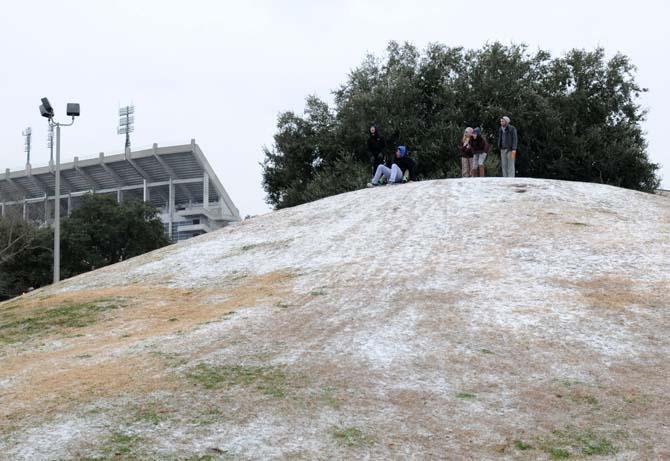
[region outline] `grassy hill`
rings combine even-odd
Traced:
[[[0,459],[529,459],[666,459],[670,457],[670,211],[668,198],[600,185],[542,180],[489,178],[430,181],[363,190],[264,215],[61,283],[0,304]]]

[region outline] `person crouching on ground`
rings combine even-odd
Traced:
[[[414,169],[415,165],[414,160],[407,155],[407,150],[405,146],[401,145],[396,150],[394,162],[390,168],[382,164],[378,165],[374,176],[368,186],[369,187],[379,186],[381,180],[383,179],[390,184],[407,182],[415,179],[414,174]]]
[[[476,177],[485,177],[485,168],[484,163],[489,149],[489,145],[485,138],[481,133],[481,129],[477,127],[474,129],[471,137],[469,143],[473,157],[473,163],[471,172],[471,176]]]
[[[474,165],[472,149],[470,145],[470,140],[472,136],[473,132],[473,128],[467,127],[464,132],[461,142],[459,145],[459,151],[461,152],[462,172],[462,177],[471,177],[472,171],[474,169]]]

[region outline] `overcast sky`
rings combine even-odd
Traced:
[[[663,187],[670,188],[670,151],[667,147],[670,106],[669,72],[670,40],[670,8],[665,1],[565,1],[557,2],[480,0],[476,2],[428,1],[244,1],[66,0],[58,2],[42,1],[3,2],[0,23],[1,63],[0,168],[23,169],[25,162],[21,132],[27,126],[33,127],[32,165],[48,163],[47,124],[38,111],[40,97],[48,96],[63,121],[66,102],[80,102],[82,114],[73,127],[63,129],[62,160],[123,151],[124,138],[116,134],[118,106],[133,103],[136,107],[136,131],[132,137],[133,149],[149,146],[187,143],[195,137],[242,215],[263,213],[269,209],[261,185],[262,146],[271,146],[278,112],[289,110],[302,112],[306,95],[313,94],[331,102],[331,91],[338,87],[369,52],[381,56],[389,40],[408,41],[423,49],[430,41],[476,49],[488,41],[528,44],[533,49],[548,49],[555,57],[570,49],[604,47],[609,57],[619,51],[629,56],[638,68],[637,82],[650,90],[640,102],[650,111],[645,126],[652,161],[662,164]]]

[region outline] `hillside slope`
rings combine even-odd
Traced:
[[[670,202],[666,198],[600,185],[542,180],[489,178],[430,181],[363,190],[276,212],[39,290],[0,306],[0,459],[355,459],[551,459],[564,456],[600,459],[670,459]]]

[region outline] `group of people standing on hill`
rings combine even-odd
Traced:
[[[386,144],[377,124],[373,124],[369,130],[367,147],[370,158],[373,178],[367,187],[372,187],[388,183],[389,184],[400,183],[415,180],[415,162],[408,154],[406,146],[398,145],[394,155],[389,155],[386,149]],[[484,163],[491,147],[479,127],[467,127],[458,146],[461,157],[462,177],[483,177],[487,174]],[[516,129],[507,115],[500,118],[500,125],[497,138],[497,145],[501,158],[502,177],[514,177],[518,138]]]
[[[461,154],[462,172],[462,177],[482,177],[486,175],[484,163],[488,153],[490,153],[490,146],[479,127],[473,128],[469,127],[465,129],[459,148]],[[515,177],[515,160],[517,156],[517,150],[518,138],[516,128],[511,124],[509,116],[503,116],[500,120],[500,125],[497,138],[497,147],[500,153],[501,162],[502,177]]]

